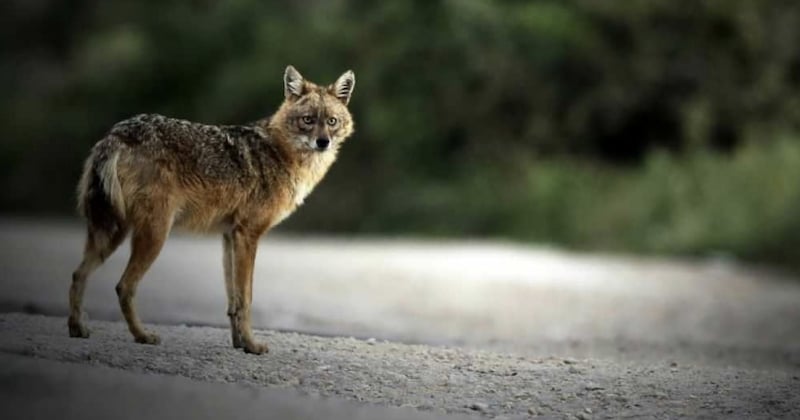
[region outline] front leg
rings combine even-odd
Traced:
[[[227,302],[227,314],[230,320],[231,330],[232,344],[234,348],[243,348],[241,335],[239,333],[237,309],[237,299],[234,275],[234,250],[232,232],[225,232],[223,235],[223,262]]]
[[[242,344],[246,353],[261,354],[268,351],[267,345],[263,343],[257,343],[252,336],[251,323],[251,312],[253,269],[258,241],[262,231],[237,226],[232,231],[234,266],[233,270],[235,293],[235,321],[232,321],[232,327],[236,328]]]

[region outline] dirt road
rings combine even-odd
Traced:
[[[159,347],[134,346],[126,330],[120,319],[113,289],[129,251],[122,249],[91,279],[85,305],[95,334],[88,340],[68,339],[64,323],[69,274],[80,258],[81,232],[75,225],[37,224],[11,220],[0,223],[0,242],[7,248],[1,260],[0,305],[7,313],[0,318],[0,351],[29,357],[186,377],[198,381],[250,384],[261,389],[286,386],[313,400],[321,396],[386,407],[414,407],[423,412],[442,412],[489,417],[570,416],[574,418],[636,416],[800,417],[800,282],[721,260],[696,262],[639,259],[566,253],[554,250],[484,242],[461,243],[319,238],[269,237],[263,241],[257,263],[254,297],[255,324],[271,345],[271,354],[261,358],[248,357],[227,347],[226,324],[219,238],[174,236],[140,288],[137,298],[141,316],[163,336]],[[21,311],[59,317],[12,314]]]

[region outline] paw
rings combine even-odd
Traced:
[[[135,341],[136,343],[152,345],[156,345],[160,343],[160,338],[157,334],[147,333],[149,334],[145,334],[138,336],[135,337]]]
[[[89,330],[82,324],[78,322],[68,322],[69,329],[69,333],[70,337],[79,338],[89,338],[90,334]]]
[[[250,343],[244,343],[244,352],[250,354],[254,354],[258,355],[269,352],[268,346],[264,343],[258,343],[252,342]]]

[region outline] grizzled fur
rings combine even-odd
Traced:
[[[122,312],[137,342],[155,344],[159,338],[144,331],[132,304],[137,284],[157,256],[171,228],[177,226],[200,231],[219,229],[223,231],[223,260],[233,345],[253,354],[267,351],[266,345],[253,341],[250,325],[250,310],[253,266],[258,238],[293,212],[322,178],[335,159],[340,146],[353,132],[353,122],[347,107],[355,82],[353,72],[347,71],[331,86],[318,86],[306,80],[290,65],[284,75],[285,101],[272,116],[248,125],[232,126],[207,125],[153,114],[142,114],[116,124],[94,147],[86,163],[78,189],[79,211],[88,221],[88,235],[82,263],[74,273],[70,296],[69,330],[72,337],[88,337],[88,331],[81,321],[81,304],[87,278],[119,245],[131,233],[132,254],[129,263],[117,287]]]

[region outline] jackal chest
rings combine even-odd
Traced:
[[[306,197],[310,194],[313,189],[314,185],[310,182],[299,182],[295,184],[293,190],[292,200],[295,207],[302,205],[304,202]]]
[[[304,203],[306,197],[310,194],[314,187],[314,184],[309,182],[297,182],[292,185],[288,199],[283,203],[285,204],[278,209],[273,219],[272,227],[280,223],[288,217],[300,206]]]

